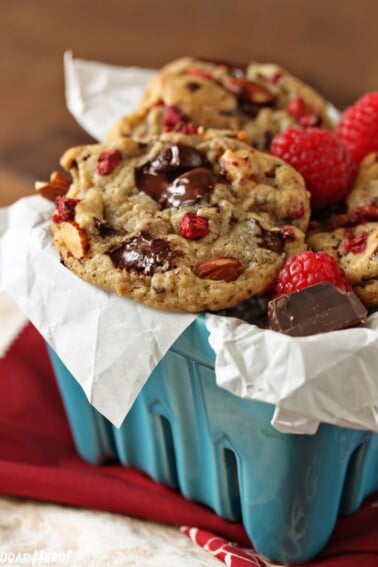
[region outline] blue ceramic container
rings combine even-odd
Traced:
[[[115,457],[123,464],[140,469],[157,481],[179,489],[184,496],[208,506],[225,519],[242,522],[256,551],[274,561],[285,563],[300,563],[310,560],[324,547],[333,529],[338,515],[351,513],[356,510],[367,495],[378,490],[378,434],[321,424],[315,435],[280,434],[270,424],[274,409],[272,405],[240,398],[216,386],[214,371],[214,353],[208,343],[208,332],[203,318],[199,317],[177,340],[149,378],[121,427],[115,428],[89,404],[81,388],[54,352],[49,351],[78,452],[88,462],[98,464]]]

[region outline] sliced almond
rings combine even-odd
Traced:
[[[84,257],[87,253],[89,249],[89,239],[86,230],[80,227],[77,222],[73,221],[67,221],[69,222],[64,222],[59,225],[59,235],[64,244],[69,251],[75,258],[80,259]]]
[[[49,181],[37,181],[35,184],[35,190],[43,197],[49,200],[54,202],[57,196],[62,196],[66,194],[71,184],[71,179],[65,175],[55,170],[51,175]]]

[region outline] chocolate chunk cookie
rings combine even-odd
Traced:
[[[152,81],[146,90],[135,113],[125,117],[116,123],[109,135],[108,141],[112,142],[120,137],[132,135],[140,140],[145,140],[164,131],[177,131],[187,134],[195,134],[199,127],[238,130],[245,130],[255,147],[264,151],[269,148],[272,138],[278,133],[292,127],[303,128],[314,126],[319,127],[332,128],[326,100],[310,87],[277,65],[253,63],[246,65],[234,65],[229,63],[208,61],[186,57],[174,61],[164,67]]]
[[[372,222],[357,225],[352,227],[338,228],[332,231],[322,232],[313,232],[308,235],[307,241],[310,248],[316,251],[324,251],[335,257],[338,262],[345,272],[346,276],[354,291],[365,305],[372,306],[378,306],[378,222]]]
[[[363,207],[368,207],[372,206],[378,209],[378,153],[371,153],[361,162],[355,183],[347,199],[347,204],[349,212],[354,211]]]
[[[333,215],[323,223],[309,231],[307,238],[308,246],[317,251],[324,250],[336,258],[343,269],[355,292],[367,306],[378,306],[378,154],[370,154],[361,162],[354,186],[347,198],[347,213]]]
[[[100,144],[72,148],[63,155],[60,163],[72,174],[72,183],[67,193],[56,198],[56,210],[51,221],[55,244],[65,265],[86,281],[156,308],[194,312],[224,309],[250,297],[267,292],[274,284],[278,272],[287,256],[304,250],[304,235],[309,219],[309,197],[301,176],[281,160],[252,149],[249,145],[231,136],[190,136],[172,132],[146,144],[127,138],[112,146]]]

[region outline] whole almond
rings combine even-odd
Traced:
[[[192,267],[192,271],[199,277],[203,279],[222,280],[226,282],[230,282],[235,280],[243,273],[245,266],[237,258],[231,257],[227,257],[217,256],[219,257],[214,257],[196,264]]]
[[[71,179],[65,175],[55,170],[51,175],[49,181],[37,181],[35,184],[35,190],[43,197],[51,201],[55,201],[56,197],[65,195],[67,192],[71,184]]]

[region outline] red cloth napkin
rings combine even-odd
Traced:
[[[160,522],[195,527],[183,529],[185,533],[228,565],[239,567],[250,565],[260,567],[267,564],[251,549],[248,538],[242,525],[223,520],[205,507],[185,499],[178,493],[155,482],[139,471],[113,463],[102,466],[95,466],[85,463],[76,454],[58,391],[43,341],[32,325],[28,325],[0,363],[0,493],[110,511]],[[378,496],[367,500],[357,513],[348,517],[340,518],[327,548],[310,564],[314,567],[378,567]]]

